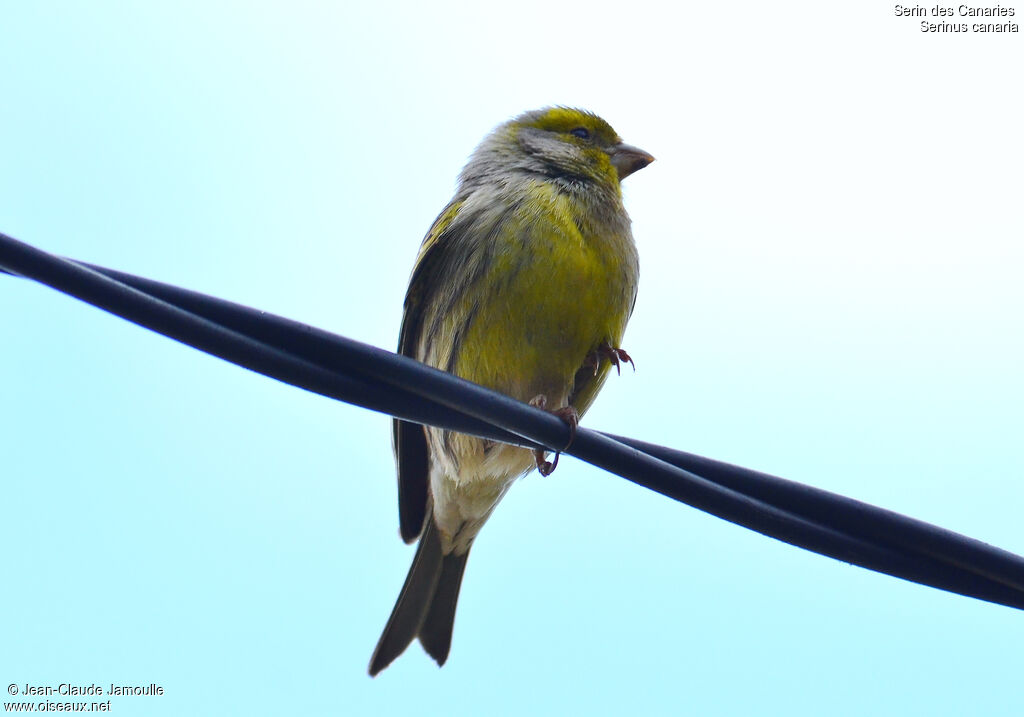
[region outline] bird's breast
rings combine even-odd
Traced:
[[[477,281],[479,286],[466,292],[460,312],[468,318],[455,356],[454,373],[524,401],[545,393],[550,407],[564,405],[575,374],[591,351],[603,342],[619,345],[636,293],[637,265],[635,250],[626,219],[607,222],[598,221],[572,201],[547,188],[539,188],[528,204],[533,208],[506,222],[494,235],[490,265]]]

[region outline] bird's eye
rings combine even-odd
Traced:
[[[590,139],[590,133],[585,127],[581,127],[570,130],[570,134],[582,139],[586,140]]]

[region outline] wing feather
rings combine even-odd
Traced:
[[[451,235],[449,231],[461,205],[453,201],[439,216],[422,243],[406,295],[398,349],[399,354],[422,360],[418,353],[425,315],[433,291],[437,289],[437,278],[443,266],[449,262],[445,254],[450,253]],[[428,511],[429,455],[425,430],[422,425],[396,419],[392,423],[398,482],[400,533],[406,544],[415,541],[422,532]]]

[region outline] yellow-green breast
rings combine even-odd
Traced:
[[[452,316],[456,321],[469,319],[456,351],[455,374],[525,401],[544,393],[554,407],[564,402],[572,388],[572,378],[591,352],[603,342],[619,347],[636,291],[636,255],[626,222],[601,222],[581,202],[547,182],[535,181],[527,187],[522,205],[532,207],[528,213],[515,212],[501,224],[493,238],[494,258],[489,268],[462,296]]]

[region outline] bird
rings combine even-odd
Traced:
[[[639,261],[619,182],[655,160],[651,154],[625,143],[607,122],[591,111],[556,105],[524,113],[496,127],[474,150],[460,174],[455,195],[434,221],[420,246],[406,294],[397,352],[560,416],[573,432],[613,367],[635,362],[620,345],[637,297]],[[370,661],[369,674],[375,677],[418,638],[425,651],[442,667],[450,652],[456,606],[468,555],[481,528],[512,483],[535,468],[544,476],[555,470],[543,452],[395,419],[392,428],[398,480],[400,535],[407,544],[419,540],[412,566]]]

